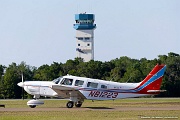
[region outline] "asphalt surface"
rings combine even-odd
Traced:
[[[77,107],[71,108],[64,108],[66,107],[62,108],[59,107],[55,108],[39,108],[41,107],[37,108],[39,107],[33,108],[5,108],[1,107],[0,109],[1,113],[3,110],[4,112],[7,111],[62,111],[66,110],[66,111],[70,110],[74,111],[78,110],[79,111],[94,110],[101,110],[116,111],[136,111],[140,110],[138,111],[147,110],[180,110],[180,105],[176,106],[172,106],[162,107],[148,107],[150,106],[146,107],[118,107],[114,108],[98,107],[89,107],[75,108]]]

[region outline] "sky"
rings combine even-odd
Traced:
[[[45,64],[51,65],[54,62],[58,62],[65,63],[67,60],[76,58],[76,43],[75,36],[76,30],[72,27],[75,22],[74,15],[80,13],[91,13],[95,14],[95,23],[97,27],[94,32],[95,60],[102,61],[108,61],[125,56],[135,59],[145,58],[150,59],[158,58],[158,55],[166,55],[170,52],[172,52],[180,54],[180,0],[0,0],[0,64],[7,66],[13,62],[19,64],[23,61],[29,65],[38,67]]]

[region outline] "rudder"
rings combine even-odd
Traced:
[[[162,80],[166,67],[166,65],[161,65],[157,64],[152,70],[140,84],[135,90],[139,93],[144,94],[156,94],[160,92],[160,88],[161,86]]]

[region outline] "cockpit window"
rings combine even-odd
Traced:
[[[58,78],[53,80],[52,82],[55,82],[53,83],[58,84],[62,77],[60,77]]]
[[[64,78],[61,83],[63,85],[72,85],[73,81],[73,79],[65,78]]]

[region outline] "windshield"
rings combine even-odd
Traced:
[[[53,83],[58,84],[59,82],[62,78],[63,77],[58,77],[60,78],[57,78],[52,81]]]

